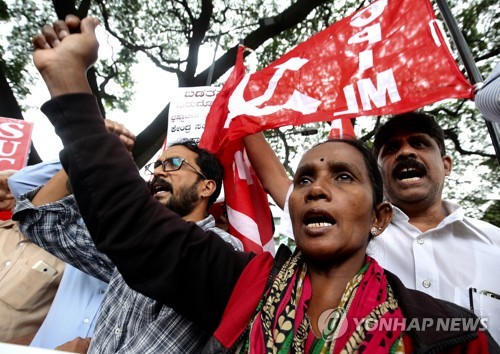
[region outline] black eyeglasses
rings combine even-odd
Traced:
[[[162,166],[162,170],[165,172],[177,171],[182,167],[183,163],[187,164],[190,168],[204,179],[208,179],[204,175],[182,157],[172,157],[164,160],[165,161],[158,160],[153,163],[150,163],[145,166],[145,170],[150,173],[154,175],[154,170],[160,166]]]

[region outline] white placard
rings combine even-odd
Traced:
[[[171,101],[169,110],[168,129],[166,140],[166,146],[181,139],[193,139],[198,142],[204,130],[206,117],[215,98],[222,88],[218,88],[207,86],[199,87],[182,87],[177,89],[177,92]]]

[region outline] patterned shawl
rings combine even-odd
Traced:
[[[321,338],[316,337],[313,332],[306,312],[308,303],[312,294],[312,289],[307,271],[307,266],[300,252],[296,251],[282,267],[269,289],[265,292],[247,329],[245,336],[236,350],[237,353],[349,353],[357,352],[380,353],[405,353],[402,337],[404,326],[403,316],[382,268],[371,258],[367,256],[365,264],[348,284],[337,307],[321,316],[319,326],[323,334]]]

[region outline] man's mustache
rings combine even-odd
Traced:
[[[171,183],[166,180],[163,179],[158,177],[154,177],[153,180],[148,182],[149,188],[152,195],[160,191],[164,191],[172,193],[173,191],[173,187]]]
[[[402,171],[406,169],[415,169],[418,174],[422,175],[422,176],[427,174],[427,169],[425,165],[414,159],[411,159],[407,158],[397,163],[393,169],[392,174],[393,178],[398,178]]]

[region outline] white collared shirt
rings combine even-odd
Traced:
[[[423,233],[408,222],[408,216],[398,208],[394,207],[393,219],[385,231],[378,237],[371,241],[367,253],[378,261],[382,267],[396,274],[406,287],[424,292],[434,297],[452,302],[471,309],[470,288],[476,289],[476,297],[482,290],[500,294],[500,228],[479,220],[465,217],[462,209],[459,205],[444,200],[443,205],[447,215],[436,227]],[[500,300],[488,298],[489,305],[481,309],[479,304],[475,304],[474,312],[480,316],[487,316],[500,318]],[[500,319],[494,328],[488,328],[492,334],[497,331],[496,340],[500,341]]]

